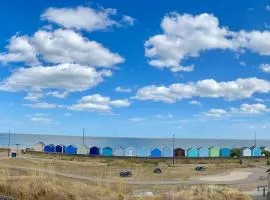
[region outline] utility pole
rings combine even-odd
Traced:
[[[175,155],[174,151],[175,145],[175,135],[173,133],[173,166],[175,166]]]
[[[267,170],[268,175],[267,173],[268,182],[268,189],[267,196],[267,200],[270,200],[270,170]]]
[[[10,147],[11,133],[9,128],[8,137],[8,156],[9,158],[10,151]]]
[[[83,127],[83,145],[85,145],[85,129]]]
[[[256,148],[257,144],[257,133],[255,131],[254,136],[254,145]]]

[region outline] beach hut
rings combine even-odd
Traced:
[[[68,145],[65,149],[65,153],[71,155],[76,155],[77,153],[77,147],[73,145]]]
[[[241,148],[241,156],[244,157],[248,157],[252,156],[252,152],[250,148],[246,147],[242,147],[244,148]]]
[[[174,156],[177,157],[185,157],[185,150],[181,148],[177,148],[175,149],[174,150]]]
[[[65,146],[61,144],[60,145],[56,145],[55,148],[55,152],[58,153],[65,153]]]
[[[150,154],[150,149],[146,147],[140,147],[142,148],[138,148],[136,152],[138,157],[149,157],[151,153]]]
[[[44,143],[40,141],[41,142],[39,142],[35,144],[33,149],[35,150],[33,151],[40,151],[38,152],[44,151],[44,149],[45,143]]]
[[[120,147],[116,147],[118,148],[114,148],[113,151],[113,156],[124,156],[124,148]]]
[[[136,156],[136,149],[132,147],[129,147],[125,149],[125,156],[132,156],[130,157]]]
[[[55,148],[54,144],[47,144],[49,145],[45,145],[44,148],[44,152],[50,153],[55,152]]]
[[[90,149],[90,155],[95,156],[101,155],[100,154],[100,148],[95,146],[91,148]]]
[[[261,149],[260,148],[260,147],[253,146],[252,148],[251,146],[251,156],[256,157],[260,157],[262,153]]]
[[[220,149],[217,147],[210,147],[209,150],[209,157],[220,157]]]
[[[102,155],[105,156],[113,156],[113,149],[110,147],[106,147],[102,149]]]
[[[151,157],[161,157],[162,155],[162,151],[158,148],[154,148],[151,152]]]
[[[198,148],[198,157],[209,157],[209,149],[207,148],[202,147]]]
[[[82,155],[89,155],[89,147],[85,145],[80,145],[77,150],[77,154]]]
[[[187,149],[187,157],[198,157],[198,150],[195,148],[191,148]]]
[[[164,147],[166,148],[163,148],[162,152],[162,156],[165,157],[173,157],[173,152],[172,148],[168,147]]]
[[[230,157],[231,155],[231,149],[227,148],[221,148],[220,151],[220,157]]]

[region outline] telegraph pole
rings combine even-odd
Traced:
[[[257,133],[255,131],[254,136],[254,145],[256,148],[257,144]]]
[[[175,157],[174,153],[175,143],[175,135],[173,133],[173,151],[172,149],[173,153],[173,166],[175,166]]]
[[[85,129],[83,127],[83,145],[85,145]]]
[[[11,133],[9,128],[8,137],[8,156],[9,158],[10,151],[10,147]]]

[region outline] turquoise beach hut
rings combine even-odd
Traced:
[[[102,155],[105,156],[113,156],[113,149],[110,147],[104,147],[102,150]]]
[[[150,149],[147,147],[140,147],[142,148],[138,148],[136,152],[138,157],[150,157]]]
[[[65,153],[71,155],[76,155],[77,153],[77,147],[73,145],[68,145],[65,149]]]
[[[260,157],[262,153],[261,149],[259,148],[261,147],[258,147],[254,146],[250,148],[251,150],[251,156],[256,157]]]
[[[55,152],[55,145],[53,144],[47,144],[49,145],[45,145],[44,148],[44,152],[51,153]]]
[[[231,155],[231,149],[227,148],[221,148],[220,151],[220,157],[224,157],[222,158],[226,157],[230,157]]]
[[[113,156],[124,156],[124,148],[122,147],[116,147],[118,148],[114,148],[113,151]]]
[[[209,157],[209,149],[207,148],[202,147],[198,148],[198,157]]]
[[[162,155],[162,151],[158,148],[154,148],[151,152],[151,157],[161,157]]]
[[[173,152],[172,148],[168,147],[166,147],[162,149],[162,156],[165,157],[173,157]]]
[[[198,157],[198,150],[195,148],[191,148],[187,149],[187,157]]]

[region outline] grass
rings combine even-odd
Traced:
[[[190,186],[174,188],[164,188],[158,192],[154,192],[155,196],[153,197],[135,197],[134,194],[133,188],[127,186],[120,182],[116,184],[95,184],[95,185],[55,176],[45,175],[37,169],[36,171],[29,173],[23,173],[19,171],[10,170],[6,168],[0,168],[0,195],[10,196],[22,200],[43,200],[47,199],[54,200],[105,200],[250,200],[252,199],[236,190],[225,187],[213,186]]]

